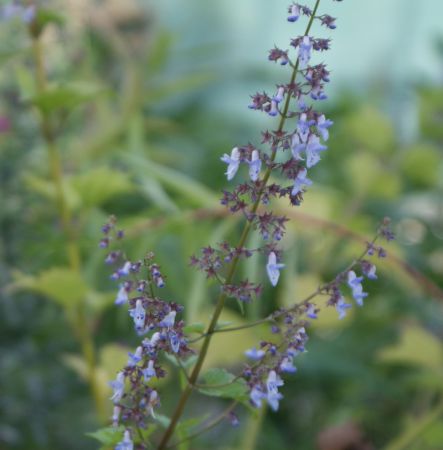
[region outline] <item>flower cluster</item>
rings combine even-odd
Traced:
[[[327,98],[324,89],[329,80],[329,72],[323,63],[315,64],[311,63],[315,53],[330,49],[330,39],[318,38],[309,35],[312,22],[316,20],[329,29],[336,29],[336,19],[326,14],[317,15],[318,1],[314,10],[307,6],[296,3],[291,4],[288,9],[288,22],[297,22],[301,16],[309,17],[309,25],[306,33],[291,40],[290,44],[297,52],[292,60],[289,51],[275,47],[269,52],[269,60],[288,67],[292,70],[292,77],[287,84],[278,84],[274,94],[258,93],[252,96],[249,108],[267,113],[272,117],[280,116],[280,123],[276,131],[263,131],[262,148],[250,143],[246,145],[234,147],[230,154],[226,154],[220,159],[227,165],[226,176],[229,181],[234,180],[242,165],[248,166],[249,180],[239,184],[231,191],[224,191],[221,201],[232,213],[242,212],[253,228],[258,230],[265,241],[272,241],[267,246],[268,256],[267,272],[272,285],[277,285],[279,270],[284,267],[276,261],[275,243],[281,240],[285,232],[285,224],[287,218],[268,211],[262,211],[261,205],[268,205],[271,198],[288,198],[291,204],[300,206],[306,187],[313,184],[307,173],[321,160],[321,155],[327,148],[325,144],[329,137],[329,129],[333,123],[316,107],[316,103]],[[271,172],[280,173],[289,184],[268,183]],[[295,129],[284,130],[286,119],[295,119]],[[291,99],[296,106],[291,106]],[[218,268],[211,267],[211,271]]]
[[[110,278],[121,282],[115,300],[116,305],[128,304],[128,314],[132,319],[136,333],[141,336],[146,336],[133,353],[129,352],[126,366],[116,375],[116,379],[109,383],[113,391],[111,399],[114,404],[113,423],[116,427],[120,421],[132,423],[139,427],[146,427],[147,417],[154,415],[154,408],[159,402],[158,392],[148,384],[152,379],[165,377],[166,372],[161,366],[159,360],[161,353],[166,353],[178,358],[184,358],[194,352],[188,347],[183,330],[184,324],[182,320],[178,320],[177,315],[183,311],[183,307],[177,303],[163,301],[155,295],[155,289],[164,287],[164,279],[159,266],[154,261],[154,253],[148,253],[143,260],[129,261],[121,250],[113,250],[106,257],[105,262],[117,266]],[[104,237],[98,246],[107,248],[123,237],[123,232],[116,229],[116,219],[112,217],[102,228]],[[130,435],[126,433],[123,441],[119,444],[121,449],[130,448]]]
[[[284,397],[276,388],[283,385],[282,374],[287,373],[295,373],[294,358],[305,351],[305,345],[308,339],[306,330],[311,320],[317,319],[322,307],[312,301],[316,296],[322,294],[330,296],[325,306],[334,306],[341,320],[345,317],[348,309],[352,307],[351,303],[346,302],[343,290],[347,288],[352,298],[359,307],[363,306],[363,299],[369,295],[364,291],[362,283],[364,279],[373,280],[377,279],[376,266],[366,258],[374,255],[373,248],[377,249],[378,257],[382,258],[387,255],[382,246],[375,246],[375,242],[381,237],[389,240],[393,239],[393,235],[389,228],[389,220],[386,218],[374,241],[368,244],[362,256],[352,263],[351,266],[336,276],[335,279],[321,287],[304,301],[289,308],[276,311],[268,318],[272,325],[271,332],[279,338],[276,342],[270,341],[263,341],[259,343],[259,349],[255,348],[246,351],[245,355],[256,364],[246,366],[243,375],[250,389],[250,401],[253,406],[259,407],[265,399],[273,410],[278,409],[279,400]],[[361,271],[362,275],[357,277],[356,270]],[[270,262],[274,264],[274,256]],[[278,281],[278,271],[275,277]],[[267,267],[269,272],[269,261]]]
[[[23,5],[19,2],[15,2],[10,2],[0,7],[0,20],[6,21],[11,20],[17,18],[26,24],[30,23],[35,19],[36,9],[35,5]]]

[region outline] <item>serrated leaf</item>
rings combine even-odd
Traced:
[[[202,323],[195,323],[185,326],[183,329],[184,332],[188,334],[191,333],[196,333],[200,334],[204,333],[205,329],[205,325]]]
[[[116,195],[126,193],[133,190],[134,186],[130,179],[129,175],[125,173],[105,167],[100,167],[71,178],[71,182],[73,187],[76,191],[81,199],[82,203],[86,206],[97,206],[102,204]]]
[[[117,445],[123,438],[124,430],[125,432],[125,427],[121,425],[117,427],[106,427],[96,430],[98,431],[86,433],[86,435],[92,438],[97,440],[106,447],[113,447]]]
[[[209,396],[214,396],[219,397],[230,398],[238,400],[243,400],[247,398],[247,386],[245,380],[241,378],[235,380],[235,376],[224,369],[214,368],[209,370],[202,376],[204,386],[199,387],[199,392]]]
[[[84,300],[88,292],[88,287],[86,283],[83,279],[80,273],[67,268],[58,267],[49,269],[36,276],[30,276],[19,273],[14,274],[15,281],[13,286],[16,288],[34,291],[47,297],[60,305],[67,307],[72,307]]]

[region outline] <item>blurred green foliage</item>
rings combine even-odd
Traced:
[[[1,286],[0,447],[6,449],[97,449],[96,442],[86,436],[100,425],[87,384],[88,366],[75,323],[76,308],[81,307],[85,314],[84,328],[93,338],[96,351],[94,376],[107,416],[111,414],[107,382],[125,362],[127,350],[138,344],[126,312],[113,307],[115,291],[98,245],[100,228],[109,214],[116,214],[127,232],[126,251],[134,259],[153,249],[168,278],[164,297],[185,304],[190,333],[207,323],[216,289],[188,267],[188,259],[199,247],[238,235],[240,220],[225,215],[218,205],[219,194],[226,184],[218,157],[235,144],[258,143],[261,118],[251,113],[230,115],[214,107],[217,90],[223,81],[217,63],[197,68],[192,61],[207,56],[207,47],[191,48],[179,56],[174,30],[163,30],[150,9],[141,10],[134,2],[106,2],[101,7],[89,6],[86,22],[74,5],[66,5],[64,24],[51,24],[43,34],[44,63],[49,77],[48,88],[39,94],[33,74],[33,56],[25,28],[18,23],[1,23],[0,115],[8,118],[12,129],[0,135],[2,207],[0,213],[2,237],[0,267]],[[291,218],[286,239],[287,269],[277,292],[266,289],[260,301],[246,307],[243,315],[235,302],[224,312],[223,321],[238,325],[301,299],[349,263],[386,214],[392,217],[399,238],[388,250],[391,256],[379,266],[379,280],[371,286],[366,306],[339,323],[334,312],[326,309],[310,330],[309,352],[300,358],[297,375],[285,385],[285,399],[278,413],[250,419],[240,408],[240,420],[247,433],[221,425],[190,448],[207,448],[215,439],[226,448],[248,450],[302,448],[338,449],[346,447],[322,447],[325,433],[345,424],[352,424],[370,448],[430,450],[443,448],[442,424],[443,326],[443,270],[442,135],[443,87],[430,85],[413,86],[416,134],[406,142],[399,138],[398,122],[385,109],[389,91],[368,88],[359,96],[343,90],[327,107],[334,122],[330,149],[312,174],[315,184],[306,195],[303,206],[295,210],[282,203],[277,208]],[[56,208],[57,190],[51,177],[45,143],[38,129],[39,117],[52,123],[63,166],[62,193],[73,219],[75,241],[81,253],[81,271],[72,270],[66,259],[66,240]],[[234,372],[242,366],[243,352],[269,331],[259,328],[214,337],[203,381],[217,385],[232,376],[216,367],[226,366]],[[186,420],[222,410],[224,400],[196,396]],[[181,385],[172,374],[163,381],[161,414],[168,416]],[[249,70],[247,83],[271,87],[275,73]],[[264,277],[264,262],[253,258],[242,268],[249,279]],[[244,391],[240,382],[227,389],[206,390],[212,397],[230,397]],[[98,437],[105,443],[108,436],[104,430]],[[350,439],[344,427],[339,435]]]

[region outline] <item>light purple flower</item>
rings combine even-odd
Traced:
[[[151,378],[156,377],[156,372],[154,366],[154,362],[155,361],[151,360],[148,362],[148,366],[142,371],[144,378],[144,379],[146,382],[150,381]]]
[[[135,353],[128,352],[129,358],[127,364],[129,366],[134,366],[138,364],[142,359],[143,348],[140,346],[136,349]]]
[[[312,180],[310,180],[307,176],[307,170],[306,168],[302,168],[298,173],[294,181],[294,185],[291,194],[294,196],[298,194],[302,190],[303,186],[308,186],[312,185]]]
[[[237,147],[234,147],[231,152],[231,156],[227,155],[229,154],[224,154],[221,158],[221,159],[224,163],[228,164],[227,170],[225,173],[227,176],[228,181],[232,180],[237,172],[239,168],[240,160],[240,153]]]
[[[262,350],[258,350],[254,347],[255,348],[250,349],[245,352],[245,355],[249,358],[257,361],[263,358],[265,354],[266,353]]]
[[[290,22],[295,22],[299,19],[300,15],[300,7],[297,5],[292,5],[290,10],[290,14],[287,19]]]
[[[172,331],[169,334],[169,336],[171,348],[172,349],[174,353],[178,353],[180,348],[180,340],[176,332]]]
[[[114,403],[118,403],[121,399],[124,393],[124,382],[125,378],[124,373],[121,371],[117,373],[116,380],[108,382],[109,386],[113,389],[113,394],[111,398],[110,398]]]
[[[129,275],[131,267],[131,265],[132,265],[130,261],[126,261],[124,265],[119,269],[118,268],[117,274],[118,272],[119,277],[121,277]]]
[[[119,292],[118,290],[117,296],[114,303],[117,305],[121,305],[127,302],[128,300],[128,293],[124,285],[120,285]]]
[[[329,133],[328,128],[333,125],[332,121],[325,118],[325,115],[322,115],[318,117],[316,126],[318,131],[322,137],[323,141],[327,141],[329,137]]]
[[[144,308],[143,307],[142,300],[138,299],[136,302],[136,307],[130,310],[129,311],[130,316],[132,317],[134,322],[135,328],[138,332],[143,331],[143,330],[145,326],[145,321],[146,313]]]
[[[282,102],[284,98],[284,94],[285,90],[284,87],[280,86],[277,91],[276,95],[273,98],[274,101],[278,103]]]
[[[287,373],[295,373],[297,370],[293,363],[292,357],[285,357],[280,364],[280,370]]]
[[[131,439],[130,434],[128,430],[125,430],[123,439],[120,443],[119,442],[115,448],[115,450],[133,450],[133,442]]]
[[[348,272],[348,274],[347,281],[348,285],[352,290],[352,295],[356,302],[359,306],[363,306],[363,299],[368,295],[367,293],[363,291],[363,287],[361,283],[363,279],[363,277],[357,277],[356,273],[352,270]]]
[[[376,270],[376,266],[373,264],[367,262],[364,266],[362,263],[362,268],[363,274],[369,279],[373,279],[371,280],[377,279]]]
[[[306,164],[307,168],[310,168],[317,164],[321,160],[319,153],[322,151],[326,151],[327,147],[321,144],[318,136],[313,134],[309,137],[306,149]]]
[[[260,172],[261,168],[261,160],[259,154],[257,150],[253,150],[251,154],[251,160],[248,162],[249,166],[249,174],[252,181],[256,181],[259,177]]]
[[[264,393],[262,389],[259,385],[255,385],[252,389],[250,393],[250,399],[252,404],[257,408],[261,407],[262,401],[265,397],[266,399],[266,394]]]
[[[335,306],[339,316],[340,321],[342,319],[346,316],[346,310],[352,307],[353,306],[345,302],[345,300],[342,295],[338,300]]]
[[[304,36],[302,40],[299,45],[299,54],[300,68],[303,69],[308,65],[311,55],[312,46],[311,39],[309,36]]]
[[[308,317],[312,319],[317,319],[318,317],[316,312],[316,308],[314,304],[309,304],[307,308],[306,313],[307,317]]]
[[[169,328],[171,328],[174,324],[175,323],[176,311],[172,310],[167,314],[159,324],[159,326]]]
[[[279,401],[284,397],[278,392],[278,388],[284,384],[283,381],[277,374],[273,369],[269,373],[266,383],[267,391],[267,396],[266,394],[267,401],[273,411],[278,411]]]
[[[280,270],[285,267],[285,265],[277,262],[276,254],[274,252],[270,252],[268,256],[268,261],[266,267],[267,272],[269,279],[271,283],[274,287],[277,285],[279,278],[280,274]]]
[[[305,150],[306,146],[306,144],[301,142],[300,138],[298,134],[299,133],[294,133],[292,137],[291,144],[291,149],[294,159],[299,160],[303,160],[301,153]]]
[[[274,117],[278,115],[278,105],[277,101],[273,100],[271,102],[271,107],[268,113],[270,116]]]
[[[306,113],[302,113],[298,121],[297,126],[297,131],[299,135],[301,142],[305,143],[308,139],[309,134],[310,130],[310,122],[307,121],[307,117]]]

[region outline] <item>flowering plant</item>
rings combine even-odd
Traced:
[[[286,198],[294,206],[300,206],[307,188],[313,184],[312,175],[307,173],[320,162],[333,123],[317,107],[318,102],[327,99],[325,84],[329,82],[329,72],[324,63],[315,63],[315,54],[330,49],[330,38],[318,38],[311,35],[312,24],[317,21],[329,30],[336,29],[336,18],[319,12],[320,0],[316,0],[313,8],[296,3],[289,5],[287,21],[296,22],[305,15],[307,24],[304,34],[293,38],[290,43],[294,53],[276,47],[269,52],[269,60],[290,69],[289,82],[277,84],[275,94],[259,93],[253,95],[249,108],[278,118],[277,129],[263,131],[260,145],[238,145],[220,158],[227,166],[225,174],[229,182],[240,176],[241,168],[246,165],[249,179],[224,192],[221,202],[232,214],[241,214],[246,222],[236,245],[225,241],[213,246],[204,247],[200,253],[191,257],[190,264],[218,283],[220,291],[211,319],[206,328],[185,324],[180,316],[184,308],[180,304],[161,299],[159,290],[165,285],[166,277],[150,252],[141,260],[131,260],[119,246],[124,232],[118,229],[114,216],[103,227],[104,236],[99,246],[109,250],[105,262],[117,267],[110,278],[120,282],[115,302],[118,306],[126,304],[136,332],[142,339],[139,346],[129,356],[127,363],[111,383],[114,408],[112,419],[115,432],[121,439],[114,447],[119,450],[152,448],[150,423],[157,419],[161,396],[152,381],[167,375],[161,361],[166,357],[172,360],[185,376],[186,383],[171,417],[163,417],[165,430],[156,445],[158,449],[170,448],[201,433],[227,417],[235,425],[239,423],[234,409],[241,403],[259,409],[265,402],[276,412],[282,399],[283,375],[296,372],[294,359],[305,350],[310,320],[315,320],[324,306],[336,308],[340,320],[353,305],[346,300],[346,288],[357,305],[361,307],[366,296],[362,283],[364,279],[376,279],[376,266],[368,259],[372,256],[385,257],[385,250],[378,243],[379,238],[393,239],[388,219],[384,220],[375,237],[349,266],[302,301],[276,311],[264,318],[240,327],[220,327],[219,319],[227,301],[234,299],[241,304],[257,301],[264,284],[237,277],[237,268],[242,261],[252,257],[266,259],[265,270],[271,286],[276,287],[285,266],[283,252],[279,244],[283,239],[287,217],[279,215],[269,209],[273,199]],[[247,360],[242,371],[236,375],[217,368],[201,379],[201,372],[214,334],[231,332],[269,322],[273,337],[259,342],[245,353]],[[192,391],[231,398],[232,402],[220,416],[197,430],[178,433],[179,440],[171,441],[175,433],[184,426],[179,422]],[[258,231],[264,243],[255,249],[247,247],[248,235]],[[327,297],[323,305],[316,299],[322,296]],[[192,345],[200,341],[201,345],[198,350]]]

